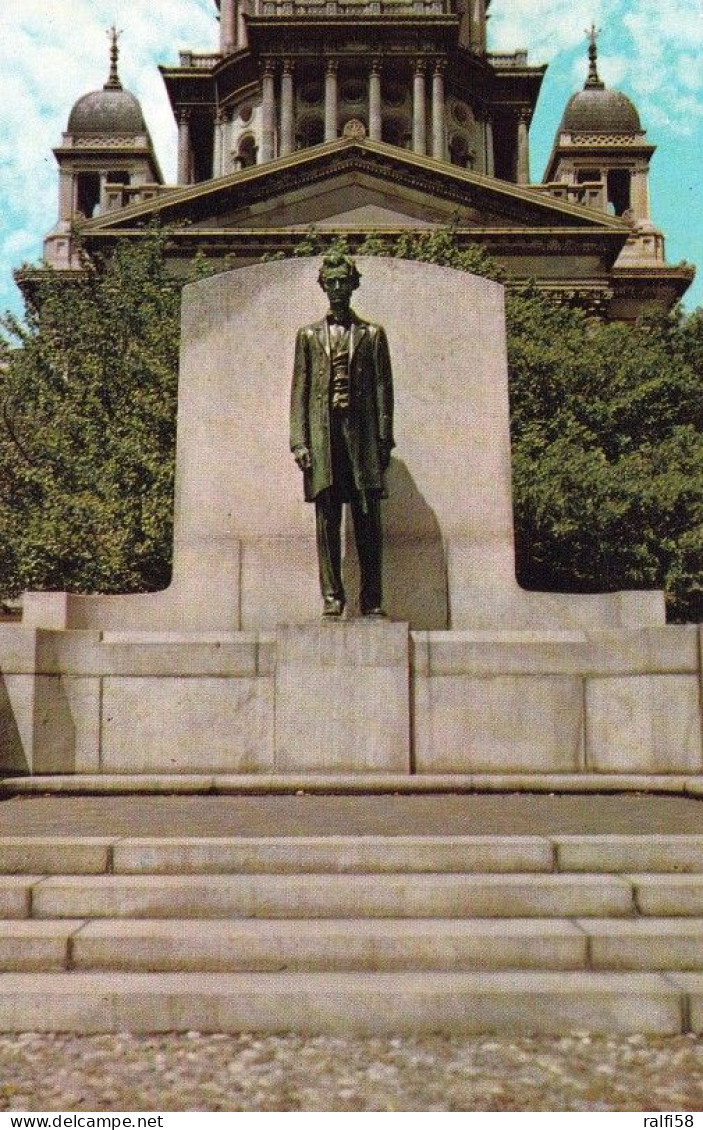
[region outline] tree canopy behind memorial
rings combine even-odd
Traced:
[[[85,261],[83,273],[71,281],[49,276],[28,306],[24,326],[12,318],[4,321],[13,345],[2,377],[2,420],[0,426],[0,537],[5,548],[0,568],[0,592],[7,597],[28,588],[97,592],[134,592],[165,587],[170,577],[180,289],[167,274],[164,263],[164,235],[155,231],[140,244],[124,245],[108,261]]]
[[[163,262],[166,234],[155,230],[138,243],[121,245],[113,258],[85,264],[84,274],[71,283],[50,276],[28,307],[24,325],[6,320],[13,346],[0,375],[0,534],[5,550],[0,563],[0,595],[6,599],[30,587],[84,592],[136,592],[164,588],[170,576],[180,289]],[[703,558],[703,435],[700,388],[703,353],[703,312],[680,313],[632,326],[603,323],[528,288],[508,290],[507,307],[518,580],[528,588],[578,592],[664,587],[672,619],[703,619],[700,563]],[[449,231],[406,235],[394,245],[372,238],[359,252],[413,258],[500,278],[500,269],[481,248],[457,248]],[[312,235],[301,248],[310,255],[322,249]],[[188,278],[204,273],[196,262]]]

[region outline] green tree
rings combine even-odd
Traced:
[[[165,234],[154,230],[142,242],[121,245],[113,258],[85,262],[82,274],[70,282],[50,274],[28,306],[24,325],[9,317],[3,323],[14,348],[8,350],[0,379],[0,537],[5,548],[0,565],[0,591],[6,599],[29,587],[87,592],[133,592],[162,588],[170,577],[180,288],[167,274],[164,259]]]
[[[513,482],[519,581],[528,588],[580,592],[663,587],[672,619],[703,619],[701,567],[703,560],[703,422],[700,393],[700,362],[703,357],[703,320],[699,313],[686,317],[679,310],[669,317],[647,320],[633,326],[603,323],[528,290],[508,295],[508,339],[513,447]]]

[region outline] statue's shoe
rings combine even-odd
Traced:
[[[362,610],[362,616],[366,618],[373,618],[380,619],[387,618],[387,613],[380,607],[373,607],[371,608]]]
[[[338,618],[342,616],[344,610],[345,604],[343,600],[336,598],[325,598],[323,603],[322,618]]]

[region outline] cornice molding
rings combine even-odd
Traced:
[[[331,142],[300,151],[292,155],[194,185],[174,189],[164,196],[88,221],[85,230],[88,234],[122,226],[133,220],[145,220],[163,213],[237,190],[237,201],[243,208],[256,197],[271,196],[289,189],[285,186],[299,187],[356,169],[436,195],[459,206],[470,206],[474,197],[485,201],[488,209],[492,198],[494,211],[516,215],[527,208],[539,215],[573,221],[573,226],[626,236],[630,229],[623,221],[609,215],[559,201],[533,190],[456,167],[444,162],[376,141],[339,138]]]

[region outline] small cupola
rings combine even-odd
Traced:
[[[648,177],[649,163],[655,148],[648,144],[638,111],[632,100],[620,91],[607,88],[598,71],[598,32],[593,24],[588,32],[588,72],[583,89],[572,95],[565,108],[544,177],[544,184],[569,186],[570,198],[589,207],[594,207],[633,222],[649,221]]]
[[[101,90],[93,91],[81,96],[74,105],[68,118],[67,133],[75,138],[108,137],[126,137],[146,134],[147,129],[139,101],[132,93],[124,89],[120,80],[118,70],[119,50],[117,29],[113,26],[110,30],[110,69],[108,79]]]
[[[114,26],[109,30],[110,54],[108,79],[101,89],[80,96],[71,110],[61,144],[54,151],[59,167],[59,215],[57,224],[45,238],[45,261],[54,266],[73,264],[74,258],[72,231],[75,225],[128,203],[137,195],[164,183],[138,98],[123,87],[119,74],[119,33]]]
[[[642,133],[638,111],[630,99],[619,91],[607,88],[599,76],[597,66],[597,31],[593,25],[589,32],[589,66],[588,75],[583,89],[570,97],[558,131],[572,134],[585,133],[592,134],[596,133],[634,135]]]

